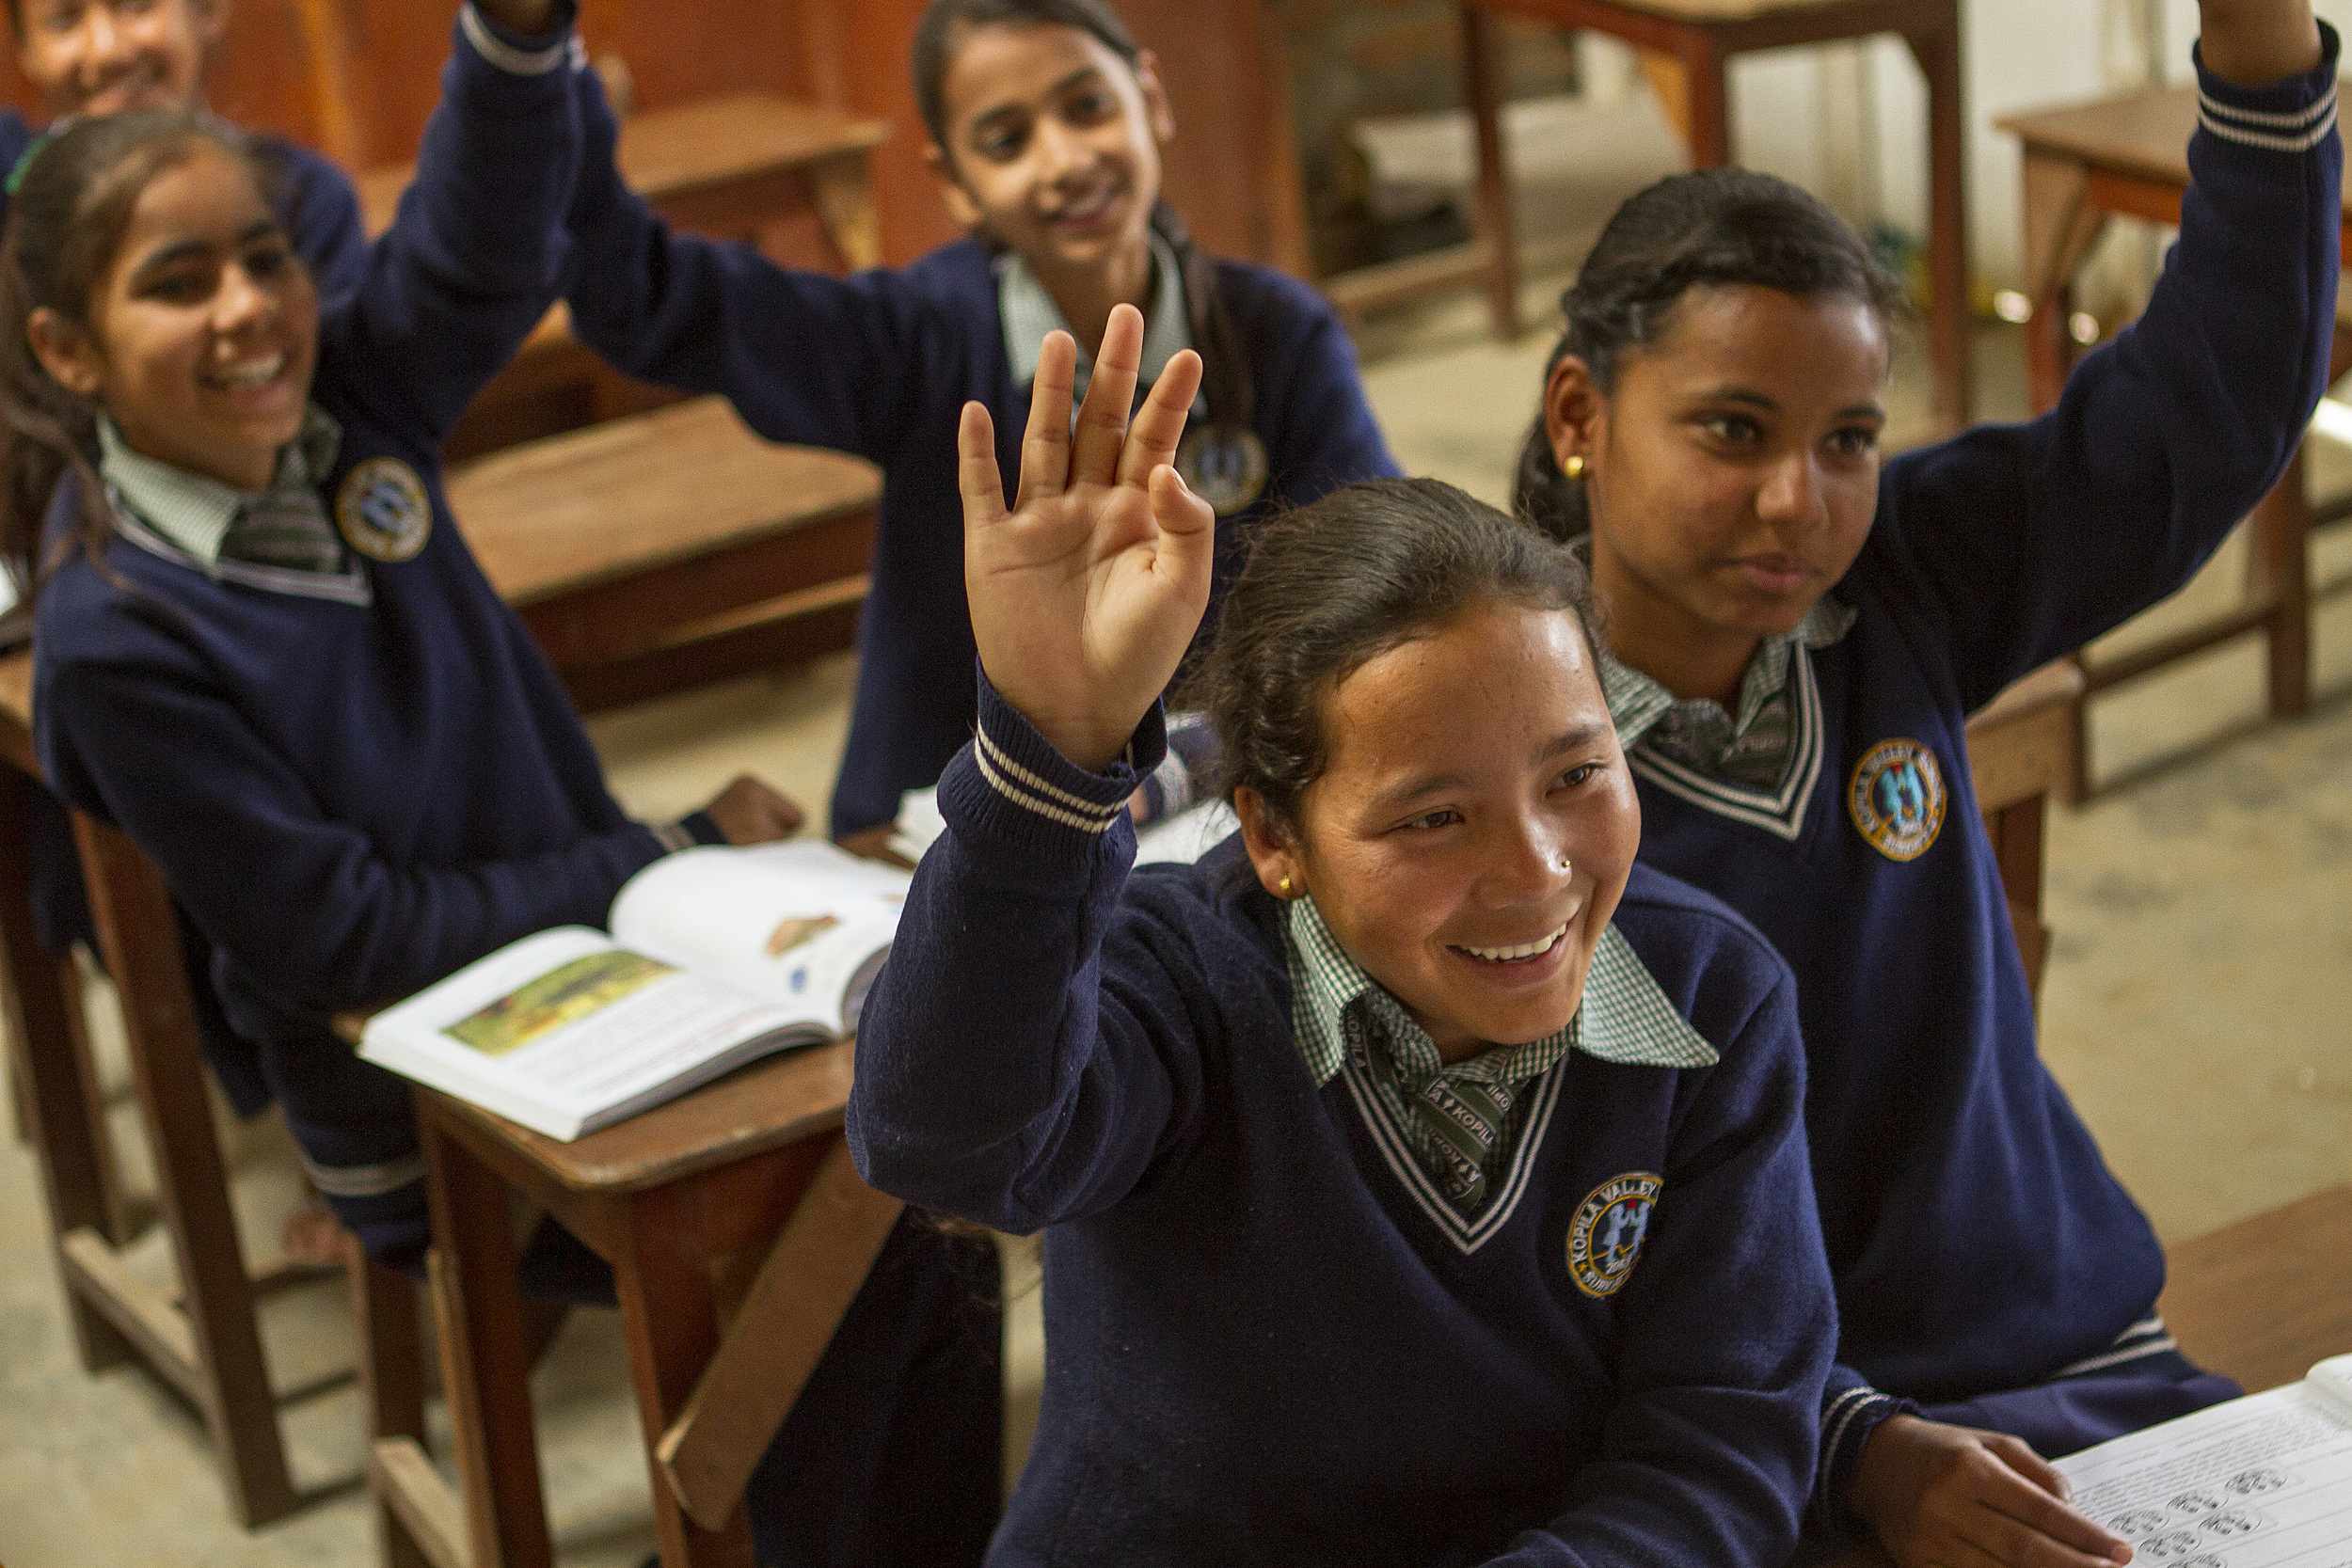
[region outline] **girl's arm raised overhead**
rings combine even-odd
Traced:
[[[727,396],[747,424],[768,439],[827,447],[887,463],[912,404],[904,392],[915,364],[922,307],[895,274],[877,270],[845,279],[781,268],[752,246],[675,231],[622,181],[614,162],[618,126],[596,72],[588,70],[575,80],[582,139],[580,180],[566,221],[574,247],[564,288],[575,335],[625,373],[681,391]]]
[[[575,175],[578,135],[571,79],[577,69],[569,0],[482,0],[460,10],[453,55],[443,71],[443,95],[424,131],[412,183],[403,195],[393,225],[374,245],[355,302],[322,323],[322,375],[339,374],[340,389],[396,427],[416,427],[436,446],[477,391],[508,359],[556,297],[565,245],[562,224]]]
[[[1947,634],[1963,704],[1973,709],[2026,671],[2081,646],[2183,584],[2278,479],[2325,387],[2340,262],[2342,148],[2336,127],[2336,34],[2314,23],[2307,0],[2208,0],[2199,52],[2200,123],[2190,141],[2181,232],[2143,316],[2076,366],[2055,410],[2022,426],[1987,426],[1889,463],[1870,551],[1895,562]]]
[[[1186,1109],[1199,1025],[1188,1003],[1205,978],[1150,964],[1122,966],[1118,983],[1105,982],[1100,949],[1134,850],[1123,806],[1138,774],[1159,760],[1155,705],[1206,608],[1215,516],[1169,467],[1200,374],[1189,351],[1171,362],[1128,429],[1127,413],[1140,360],[1141,315],[1116,308],[1074,435],[1064,418],[1074,374],[1074,341],[1058,331],[1045,341],[1014,507],[1006,509],[987,410],[968,404],[960,433],[967,585],[983,678],[978,737],[952,765],[940,794],[949,831],[919,867],[897,945],[863,1017],[849,1132],[862,1170],[885,1191],[1021,1232],[1110,1205],[1127,1193]],[[988,1025],[972,1028],[980,998]]]

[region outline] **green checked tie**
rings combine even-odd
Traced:
[[[1417,1095],[1410,1097],[1426,1166],[1441,1185],[1450,1203],[1466,1215],[1474,1212],[1485,1201],[1487,1166],[1501,1143],[1513,1101],[1510,1088],[1480,1072],[1457,1069],[1439,1073]]]
[[[343,562],[343,547],[317,492],[306,485],[277,488],[250,499],[240,510],[223,540],[221,553],[225,557],[251,563],[322,573],[338,572]]]

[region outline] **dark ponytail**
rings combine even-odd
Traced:
[[[0,518],[0,554],[32,592],[79,546],[107,575],[103,557],[113,527],[97,462],[96,404],[57,384],[41,365],[27,341],[29,318],[45,308],[76,332],[94,334],[91,296],[112,263],[140,194],[156,175],[187,160],[200,144],[226,150],[260,175],[244,137],[222,122],[186,111],[157,109],[75,119],[31,152],[19,168],[0,260],[0,483],[5,483],[5,516]],[[71,473],[79,500],[73,529],[46,561],[38,560],[43,525],[60,481]]]
[[[951,169],[955,164],[944,99],[945,78],[963,31],[993,24],[1066,26],[1089,35],[1133,70],[1141,53],[1121,18],[1104,0],[932,0],[917,25],[911,54],[914,91],[927,131]],[[1176,258],[1194,344],[1203,360],[1203,391],[1211,421],[1219,426],[1247,429],[1254,419],[1254,386],[1238,330],[1217,283],[1214,261],[1199,248],[1173,205],[1161,198],[1151,213],[1152,227]]]
[[[1851,228],[1814,196],[1774,176],[1733,168],[1709,168],[1660,180],[1627,200],[1613,214],[1561,303],[1566,327],[1546,364],[1545,384],[1563,359],[1573,355],[1587,363],[1595,387],[1605,395],[1613,390],[1623,352],[1655,343],[1666,334],[1674,307],[1692,288],[1753,285],[1797,296],[1844,295],[1867,304],[1888,325],[1903,322],[1911,311],[1901,289]],[[1519,517],[1564,540],[1590,531],[1584,488],[1561,473],[1540,405],[1517,464],[1513,506]]]

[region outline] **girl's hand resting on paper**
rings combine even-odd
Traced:
[[[1188,349],[1171,359],[1129,426],[1145,328],[1139,311],[1122,304],[1112,310],[1074,435],[1067,414],[1074,379],[1075,341],[1059,330],[1044,339],[1024,441],[1019,488],[1012,510],[1007,511],[991,416],[978,402],[965,404],[959,432],[960,479],[965,519],[965,578],[977,648],[988,679],[1069,761],[1095,772],[1115,760],[1172,676],[1205,611],[1210,588],[1215,518],[1211,507],[1189,492],[1171,466],[1201,373],[1200,357]]]
[[[2131,1545],[2067,1505],[2070,1490],[2061,1474],[2015,1436],[1898,1415],[1880,1423],[1864,1446],[1851,1486],[1851,1504],[1899,1568],[2109,1568],[2131,1560]]]
[[[801,829],[806,817],[797,803],[755,776],[744,773],[731,783],[703,809],[731,846],[749,846],[789,838]]]

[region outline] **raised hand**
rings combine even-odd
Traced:
[[[516,35],[526,38],[543,37],[555,29],[561,11],[558,0],[474,0],[476,7],[485,17]]]
[[[2260,87],[2309,71],[2320,62],[2322,46],[2310,0],[2201,0],[2200,53],[2207,68],[2224,80],[2245,87]]]
[[[1023,444],[1021,476],[1014,507],[1007,511],[991,416],[977,402],[965,404],[959,431],[960,480],[965,520],[965,579],[976,642],[987,678],[1067,759],[1095,772],[1116,758],[1176,670],[1207,606],[1213,561],[1215,513],[1186,488],[1171,466],[1200,376],[1200,357],[1187,349],[1171,359],[1129,425],[1145,327],[1139,311],[1122,303],[1110,315],[1074,435],[1068,415],[1074,379],[1075,344],[1060,330],[1044,339]]]

